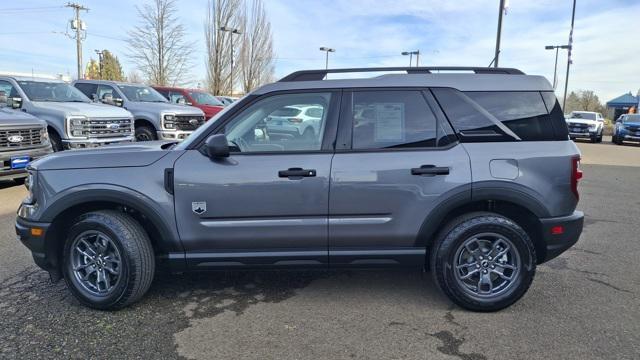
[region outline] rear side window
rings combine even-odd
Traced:
[[[96,100],[97,89],[97,85],[88,83],[77,83],[73,85],[90,99],[95,100]]]
[[[522,140],[527,141],[541,141],[554,139],[554,132],[543,99],[539,92],[466,92],[465,94],[468,96],[511,130]]]
[[[555,135],[556,140],[567,140],[569,135],[568,130],[567,124],[564,115],[564,113],[553,91],[544,91],[546,92],[541,92],[545,105],[548,111],[550,117],[550,121],[554,129]]]
[[[436,117],[426,101],[420,90],[391,90],[387,91],[353,91],[351,112],[352,122],[352,149],[408,148],[435,147],[439,136],[438,125]]]

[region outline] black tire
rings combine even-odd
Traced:
[[[597,143],[598,141],[598,137],[596,136],[591,136],[590,140],[592,144],[593,143]]]
[[[63,151],[64,149],[63,144],[59,135],[54,131],[49,131],[49,137],[52,147],[53,151],[56,152]]]
[[[157,140],[157,135],[154,129],[148,126],[144,125],[135,128],[135,135],[136,141],[150,141]]]
[[[614,135],[612,135],[612,140],[610,141],[614,144],[617,144],[617,137],[614,133]]]
[[[106,310],[116,310],[127,306],[139,300],[148,290],[154,277],[155,269],[155,256],[148,235],[139,223],[130,216],[117,211],[108,210],[86,213],[79,217],[71,227],[64,246],[63,255],[63,272],[68,287],[75,297],[84,305],[95,309]],[[74,272],[72,263],[73,251],[72,246],[78,237],[91,231],[98,231],[110,238],[120,255],[119,276],[111,291],[103,295],[97,295],[86,288]]]
[[[489,312],[501,310],[511,305],[521,298],[527,291],[535,275],[536,263],[535,249],[528,235],[521,227],[511,220],[498,214],[487,212],[475,212],[458,217],[449,222],[438,235],[431,249],[430,258],[431,271],[436,285],[456,304],[471,311]],[[469,239],[484,233],[494,233],[504,237],[512,243],[519,257],[520,266],[518,273],[513,273],[513,281],[501,292],[492,297],[474,296],[469,289],[465,289],[455,275],[456,255],[463,244]]]
[[[603,134],[602,132],[598,135],[597,139],[597,143],[602,143],[603,138]]]

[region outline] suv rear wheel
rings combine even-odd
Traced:
[[[80,216],[70,230],[64,246],[63,270],[66,283],[73,294],[83,305],[102,310],[109,310],[122,308],[140,299],[149,288],[154,277],[155,263],[154,253],[147,234],[138,222],[126,214],[110,210],[91,212]]]
[[[513,221],[498,214],[486,212],[478,212],[461,216],[451,221],[440,233],[431,251],[431,268],[434,280],[441,290],[455,303],[464,308],[475,311],[496,311],[510,306],[526,293],[534,277],[536,265],[535,249],[527,233]]]

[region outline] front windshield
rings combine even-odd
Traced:
[[[570,116],[570,118],[579,119],[592,120],[596,120],[596,115],[595,113],[585,112],[572,112]]]
[[[77,89],[69,84],[61,82],[51,82],[29,81],[21,81],[19,82],[20,87],[31,101],[60,102],[90,102],[90,99],[88,98]]]
[[[189,94],[195,101],[197,104],[217,106],[224,106],[224,104],[209,93],[198,91],[193,91],[189,92]]]
[[[640,122],[640,114],[630,114],[632,115],[627,115],[622,118],[623,123],[628,123],[632,122],[637,123],[635,122]]]
[[[118,85],[119,88],[125,96],[127,100],[135,102],[168,102],[168,100],[155,90],[151,87],[140,85]]]

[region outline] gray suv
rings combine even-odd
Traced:
[[[60,80],[43,78],[10,76],[0,76],[0,90],[7,95],[7,104],[15,109],[19,109],[33,115],[46,122],[49,136],[54,151],[69,149],[95,147],[103,145],[134,141],[132,114],[125,110],[91,102],[86,96],[66,82]]]
[[[164,140],[182,141],[206,121],[203,111],[192,106],[173,104],[151,87],[146,85],[103,80],[78,80],[72,84],[88,97],[105,104],[120,106],[132,113],[135,119],[135,136],[137,141]]]
[[[144,296],[159,266],[173,271],[238,269],[410,267],[430,270],[438,286],[456,304],[475,311],[496,311],[512,304],[525,294],[533,279],[537,265],[555,257],[575,244],[581,234],[584,216],[577,206],[580,152],[569,138],[563,114],[547,79],[504,68],[436,68],[422,67],[300,71],[256,90],[224,110],[183,142],[152,142],[93,149],[47,157],[30,165],[29,197],[19,207],[16,229],[20,239],[33,253],[34,261],[56,280],[64,277],[72,293],[85,305],[101,309],[120,309]],[[285,136],[269,133],[268,118],[285,107],[322,107],[319,131],[312,136]],[[406,71],[371,78],[323,80],[328,72],[383,71]]]

